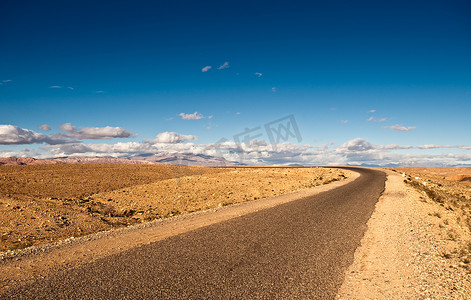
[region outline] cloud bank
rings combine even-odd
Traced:
[[[76,129],[78,128],[70,123],[66,123],[57,127],[66,132],[63,136],[76,139],[102,139],[123,138],[127,138],[132,136],[132,132],[119,127],[112,127],[108,126],[104,127],[87,127]]]
[[[119,127],[112,127],[108,126],[104,127],[90,127],[78,128],[70,123],[66,123],[57,127],[64,132],[48,135],[36,132],[32,130],[20,128],[20,127],[12,125],[0,125],[0,145],[11,145],[34,144],[40,144],[44,143],[52,145],[71,143],[85,139],[102,139],[127,138],[132,136],[132,132]],[[50,131],[51,127],[47,124],[42,124],[39,128],[46,131]]]
[[[346,141],[340,144],[330,142],[323,145],[297,144],[286,142],[273,145],[263,140],[254,140],[244,143],[238,143],[224,138],[215,143],[197,144],[198,136],[166,131],[157,134],[154,139],[137,142],[97,143],[86,143],[81,139],[107,139],[125,137],[130,137],[133,133],[119,127],[89,127],[79,128],[69,123],[60,125],[61,133],[48,135],[11,125],[0,125],[0,145],[17,145],[46,144],[35,150],[28,149],[16,150],[10,150],[0,149],[0,157],[28,157],[45,158],[78,155],[129,157],[140,155],[167,154],[200,154],[220,157],[225,159],[250,165],[304,165],[308,166],[325,165],[368,165],[391,166],[398,165],[447,166],[465,164],[471,164],[471,146],[463,145],[446,145],[428,144],[416,146],[392,144],[375,144],[363,138],[357,138]],[[426,153],[430,149],[451,149],[439,154]]]
[[[33,131],[34,130],[25,129],[12,125],[0,125],[0,145],[17,145],[41,143],[54,144],[58,144],[67,142],[59,135],[47,135]]]
[[[51,145],[45,147],[51,156],[84,155],[102,155],[118,157],[131,157],[135,155],[171,153],[200,154],[221,157],[227,160],[239,162],[251,165],[304,165],[308,166],[327,165],[376,165],[383,166],[406,165],[430,165],[445,166],[471,163],[471,153],[454,154],[450,153],[435,155],[423,153],[399,153],[394,151],[408,149],[421,149],[417,147],[393,144],[377,145],[361,138],[352,139],[336,147],[332,142],[319,146],[294,144],[289,142],[277,144],[275,148],[265,141],[253,140],[247,143],[238,143],[228,140],[215,143],[203,144],[196,144],[188,141],[198,139],[194,136],[182,135],[172,132],[165,132],[157,135],[156,139],[151,141],[108,144],[86,144],[82,143]]]
[[[157,135],[155,139],[150,142],[155,143],[162,143],[175,144],[180,143],[191,140],[197,140],[198,138],[197,136],[191,135],[182,135],[175,132],[162,132]]]

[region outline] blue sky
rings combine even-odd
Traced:
[[[148,153],[178,152],[203,153],[209,148],[231,160],[241,160],[234,152],[234,135],[260,126],[262,135],[242,145],[248,164],[428,164],[441,165],[468,164],[471,159],[471,140],[469,118],[471,107],[471,3],[467,1],[272,1],[98,1],[2,1],[0,5],[0,147],[0,156],[23,156],[46,157],[72,155],[99,155],[130,156]],[[291,136],[275,149],[264,131],[264,124],[292,115],[299,130],[297,138]],[[43,124],[48,124],[51,130],[38,129]]]

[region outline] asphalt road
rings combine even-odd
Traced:
[[[353,261],[353,255],[366,229],[366,224],[383,189],[386,177],[383,172],[366,169],[354,169],[362,173],[357,180],[333,190],[205,227],[101,259],[74,269],[59,272],[55,275],[9,292],[8,298],[39,299],[113,299],[117,298],[136,299],[225,299],[231,298],[260,299],[333,299],[344,278],[344,272]]]

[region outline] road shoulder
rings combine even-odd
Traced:
[[[368,224],[368,228],[362,240],[361,245],[355,252],[354,263],[347,269],[345,280],[339,291],[338,299],[439,299],[448,298],[465,299],[471,291],[471,277],[469,271],[459,265],[459,261],[446,254],[461,249],[469,237],[469,231],[457,223],[453,211],[448,210],[436,203],[426,199],[426,196],[403,183],[404,178],[395,172],[387,171],[388,177],[386,183],[385,191],[379,200]],[[455,238],[451,240],[447,233],[452,229],[456,234]]]

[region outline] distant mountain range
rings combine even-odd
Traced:
[[[125,158],[104,157],[92,156],[73,156],[44,159],[28,158],[0,158],[0,165],[30,165],[53,164],[168,164],[177,165],[200,166],[240,166],[240,163],[227,161],[223,158],[200,154],[190,154],[180,153],[176,154],[166,153],[161,154],[141,155]]]
[[[177,165],[200,166],[238,166],[243,165],[237,162],[233,162],[226,160],[222,157],[218,157],[201,154],[177,153],[165,153],[161,154],[145,155],[140,155],[131,157],[132,160],[142,162],[148,162],[156,164],[172,164]]]

